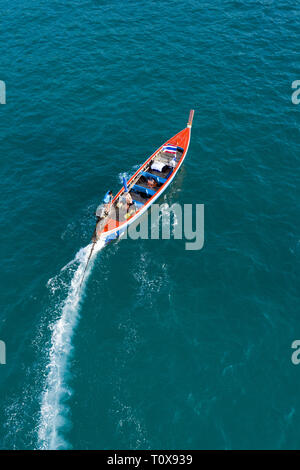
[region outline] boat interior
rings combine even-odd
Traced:
[[[128,192],[130,193],[133,203],[128,208],[126,203],[122,201],[123,190],[113,205],[110,217],[120,223],[127,220],[145,205],[151,197],[155,195],[171,175],[178,164],[184,150],[184,149],[178,146],[176,154],[171,154],[167,152],[159,151],[143,169],[136,176],[128,185]],[[159,170],[152,168],[154,162],[158,163]]]

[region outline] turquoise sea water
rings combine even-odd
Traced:
[[[300,79],[298,50],[300,5],[290,0],[132,1],[79,0],[63,1],[2,0],[0,80],[6,81],[7,103],[0,106],[1,176],[1,274],[0,339],[6,341],[7,365],[0,365],[0,449],[74,448],[79,449],[265,449],[299,448],[300,408],[300,368],[291,363],[291,342],[300,337],[300,324],[296,280],[299,273],[299,209],[297,195],[300,142],[299,133],[300,107],[291,103],[291,81]],[[182,240],[124,240],[101,249],[93,260],[82,295],[76,297],[76,285],[94,226],[93,211],[107,189],[119,190],[122,173],[130,174],[164,141],[185,127],[190,107],[195,109],[191,145],[183,168],[160,202],[205,203],[205,244],[201,251],[186,251]]]

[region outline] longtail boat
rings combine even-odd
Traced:
[[[97,219],[97,223],[92,240],[94,243],[100,240],[107,243],[118,238],[124,233],[128,226],[137,220],[162,194],[174,179],[186,156],[189,146],[194,110],[191,110],[186,128],[181,131],[169,139],[152,154],[128,181],[123,178],[123,186],[109,204],[99,207],[96,213]]]

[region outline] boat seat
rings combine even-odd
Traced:
[[[162,178],[167,179],[167,178],[170,173],[171,168],[167,166],[165,166],[162,172],[159,172],[150,168],[147,170],[149,174],[151,174],[153,176],[157,176]]]
[[[143,187],[144,186],[140,186],[136,184],[132,187],[133,191],[143,192],[147,194],[148,195],[154,196],[153,195],[157,192],[153,190],[152,189]]]
[[[144,206],[144,203],[136,200],[132,195],[133,204],[134,203],[137,208],[140,208]]]
[[[141,175],[141,177],[137,180],[135,184],[144,188],[148,189],[148,188],[152,189],[156,191],[162,186],[162,183],[160,183],[157,181],[156,180],[156,185],[154,186],[149,185],[149,181],[145,176]],[[151,175],[150,176],[151,178]]]
[[[166,181],[166,179],[156,175],[146,172],[143,171],[141,172],[144,177],[148,178],[152,178],[158,182],[164,184]]]

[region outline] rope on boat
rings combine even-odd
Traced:
[[[93,244],[87,261],[83,274],[80,284],[79,289],[80,289],[84,280],[87,268],[89,263],[94,249],[96,244],[97,240],[96,240],[92,242]]]

